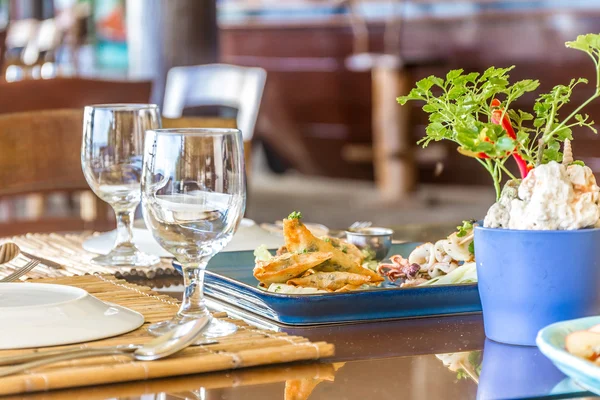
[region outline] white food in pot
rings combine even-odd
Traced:
[[[511,207],[512,200],[518,198],[518,189],[521,181],[511,181],[513,180],[507,182],[502,191],[499,201],[493,204],[489,210],[484,220],[484,226],[492,228],[508,228],[509,224]]]
[[[576,165],[565,166],[554,161],[539,166],[532,170],[519,186],[518,191],[518,196],[510,200],[510,206],[506,203],[513,193],[503,194],[500,201],[491,207],[484,221],[484,226],[495,228],[506,228],[524,230],[572,230],[595,226],[600,218],[600,209],[598,203],[600,195],[600,189],[590,168],[586,166]]]

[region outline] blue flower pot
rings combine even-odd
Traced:
[[[571,231],[527,231],[476,227],[474,240],[479,292],[483,311],[485,333],[488,338],[498,342],[518,345],[535,346],[536,333],[542,328],[555,322],[600,314],[600,229],[587,229]]]

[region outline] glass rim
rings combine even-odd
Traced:
[[[85,109],[100,109],[104,110],[125,111],[136,111],[150,109],[154,110],[159,109],[158,105],[150,103],[144,104],[146,103],[102,103],[100,104],[93,104],[85,106]]]
[[[240,135],[241,131],[236,128],[216,128],[204,127],[202,128],[166,128],[152,129],[146,130],[146,134],[152,133],[158,135],[167,135],[174,136],[172,135],[189,136],[215,136],[236,135]]]

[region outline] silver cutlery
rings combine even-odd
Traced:
[[[20,249],[19,249],[21,254],[30,259],[31,260],[37,260],[41,263],[51,268],[58,269],[63,269],[63,266],[60,264],[51,260],[44,258],[25,252]]]
[[[38,351],[30,353],[11,356],[0,357],[0,366],[11,366],[28,362],[45,359],[55,356],[70,354],[68,355],[84,354],[94,352],[104,355],[108,351],[122,351],[124,352],[133,351],[140,347],[139,345],[126,344],[124,345],[120,345],[105,347],[80,347],[76,348],[52,350]],[[190,346],[204,346],[217,344],[221,343],[219,341],[210,339],[203,339],[195,342]]]
[[[7,242],[0,245],[0,264],[3,264],[8,262],[15,258],[19,253],[20,249],[19,248],[16,244],[11,242]]]
[[[4,283],[13,282],[17,280],[22,276],[26,274],[36,267],[40,262],[41,261],[35,260],[31,260],[24,266],[20,268],[11,274],[2,279],[0,279],[0,283]]]
[[[55,363],[60,362],[83,358],[110,355],[127,356],[139,361],[152,361],[164,358],[174,354],[194,344],[209,321],[209,317],[204,317],[177,326],[172,330],[163,335],[158,337],[144,345],[123,345],[110,347],[85,349],[71,349],[42,358],[35,359],[35,355],[29,355],[24,357],[28,360],[35,360],[24,362],[18,364],[0,368],[0,377],[16,374],[28,370]],[[11,362],[15,362],[19,361],[18,357],[13,357]],[[7,359],[2,359],[3,366]]]

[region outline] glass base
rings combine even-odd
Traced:
[[[209,322],[202,332],[203,337],[206,339],[210,339],[223,337],[231,335],[237,331],[237,325],[211,317]],[[176,317],[170,321],[166,321],[153,324],[148,327],[149,333],[155,336],[160,336],[168,332],[178,325],[189,321],[189,319]],[[202,338],[199,342],[203,342]]]
[[[138,250],[128,251],[126,252],[118,250],[112,250],[110,253],[96,257],[91,260],[93,264],[110,267],[113,266],[124,266],[147,267],[157,264],[161,260],[158,256],[146,254]]]

